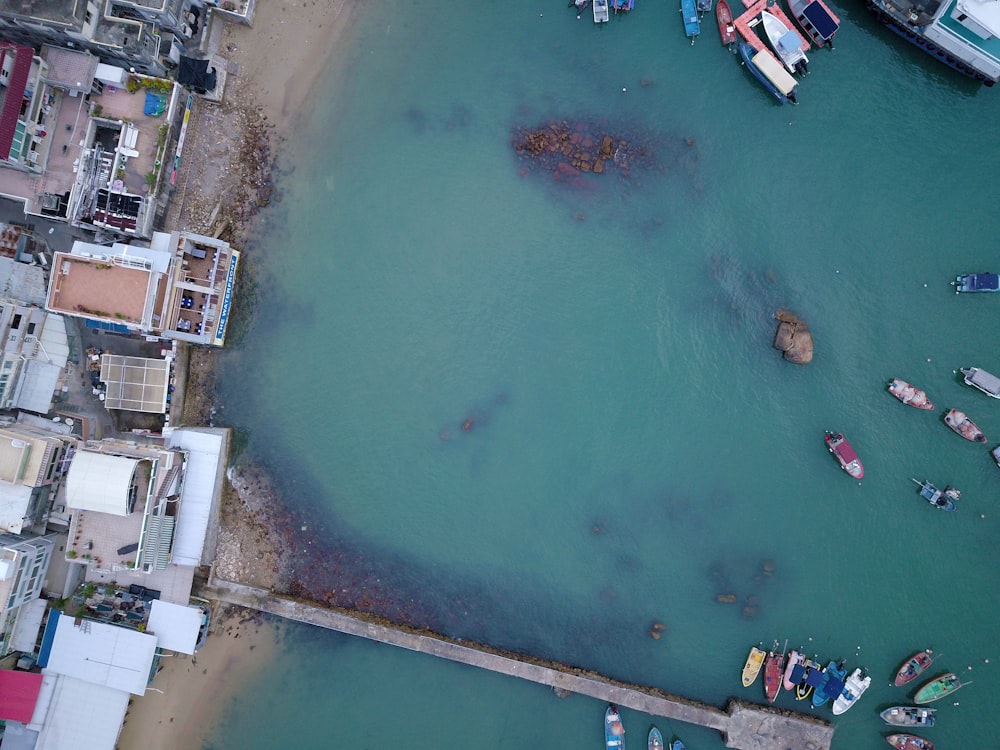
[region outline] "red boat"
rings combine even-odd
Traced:
[[[906,684],[917,678],[921,674],[930,666],[933,660],[933,652],[930,648],[913,655],[898,671],[893,684],[898,687]]]
[[[764,688],[765,694],[769,703],[774,703],[780,690],[782,685],[784,658],[784,654],[776,651],[771,651],[768,655],[765,665],[764,671],[765,675]]]
[[[860,480],[864,475],[864,469],[861,461],[857,454],[842,433],[828,433],[824,439],[830,451],[837,459],[843,469],[851,476]]]
[[[909,734],[893,734],[886,737],[886,740],[890,745],[898,750],[934,750],[934,744],[931,742],[918,736]]]
[[[737,42],[737,35],[731,10],[727,0],[718,0],[716,7],[716,12],[721,40],[722,44],[732,49]]]

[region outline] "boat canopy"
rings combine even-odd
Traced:
[[[805,667],[801,664],[796,664],[793,668],[790,677],[790,681],[794,683],[799,683],[801,682],[805,672]]]
[[[1000,379],[992,374],[977,368],[971,368],[962,372],[965,374],[965,382],[970,385],[976,387],[993,396],[1000,396]]]
[[[797,84],[795,80],[778,62],[767,50],[762,50],[752,57],[752,62],[783,95],[787,96],[795,91]]]
[[[794,31],[790,30],[778,39],[778,46],[781,52],[786,53],[793,53],[797,50],[801,50],[802,41],[798,34]]]
[[[1000,290],[1000,274],[988,273],[979,273],[975,274],[969,274],[959,277],[959,287],[961,291],[974,292],[990,292]]]
[[[820,37],[825,40],[828,40],[835,34],[839,27],[838,23],[825,7],[821,3],[814,0],[805,7],[803,14],[807,20],[811,23]]]
[[[822,683],[824,676],[823,672],[818,669],[812,669],[806,677],[806,683],[808,686],[817,687]]]
[[[845,681],[836,677],[831,676],[826,685],[824,691],[827,696],[834,697],[840,696],[845,687]]]

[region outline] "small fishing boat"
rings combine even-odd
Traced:
[[[1000,445],[991,450],[991,454],[999,468],[1000,466]]]
[[[864,468],[859,457],[842,433],[833,433],[828,431],[825,438],[829,451],[835,456],[843,469],[851,476],[860,480],[864,475]]]
[[[795,696],[796,700],[804,700],[810,697],[816,686],[822,681],[822,668],[819,663],[807,658],[802,665],[793,668],[793,672],[792,677],[795,682]]]
[[[629,11],[633,9],[634,5],[634,0],[612,0],[612,7],[616,13]]]
[[[756,679],[764,662],[766,655],[764,651],[756,647],[752,647],[745,663],[742,673],[742,683],[744,687],[749,687]]]
[[[716,13],[719,29],[722,44],[735,52],[734,46],[738,41],[732,12],[727,0],[719,0],[716,4]]]
[[[576,8],[577,12],[577,19],[580,19],[582,16],[583,10],[590,4],[591,0],[570,0],[568,7]]]
[[[980,368],[973,367],[971,368],[963,368],[960,370],[964,377],[964,382],[993,398],[1000,398],[1000,378],[999,378]]]
[[[884,710],[879,714],[885,723],[895,726],[919,726],[932,727],[935,723],[935,709],[904,706],[895,706]]]
[[[680,8],[686,36],[691,39],[692,46],[696,39],[700,34],[700,17],[697,9],[696,0],[680,0]]]
[[[934,404],[928,400],[924,391],[920,390],[903,380],[897,378],[892,380],[888,387],[889,392],[904,404],[923,410],[934,410]]]
[[[833,48],[833,39],[839,28],[840,23],[839,19],[822,0],[789,0],[788,4],[791,12],[796,21],[803,30],[813,41],[818,48],[826,44]]]
[[[765,664],[764,670],[765,674],[764,685],[764,689],[765,695],[769,703],[774,703],[781,689],[782,683],[784,660],[784,654],[773,649],[768,655]]]
[[[924,704],[932,702],[958,691],[963,685],[959,677],[954,673],[948,673],[932,680],[920,688],[914,696],[914,702],[918,704]]]
[[[837,663],[831,660],[823,670],[820,684],[814,688],[811,702],[813,706],[817,708],[822,706],[832,698],[838,696],[843,689],[846,672],[843,661]]]
[[[961,498],[961,492],[949,485],[943,490],[938,489],[928,481],[921,482],[915,479],[911,479],[920,486],[919,494],[934,506],[939,509],[946,511],[954,511],[958,508],[955,502]]]
[[[803,665],[806,659],[805,654],[793,649],[789,654],[783,677],[782,685],[784,689],[789,691],[794,689],[798,680],[793,679],[793,674],[795,667]],[[804,666],[802,671],[804,672]]]
[[[605,729],[606,747],[610,750],[625,750],[624,737],[625,731],[618,708],[613,704],[609,704],[606,710],[605,717]]]
[[[784,69],[771,53],[763,49],[758,52],[748,43],[739,40],[738,45],[739,53],[746,67],[752,74],[782,105],[791,102],[797,105],[797,85],[794,79]]]
[[[927,649],[911,656],[898,670],[893,684],[898,687],[906,684],[914,680],[930,666],[934,658],[932,649]]]
[[[604,23],[609,21],[609,11],[608,0],[593,0],[592,10],[595,23]]]
[[[835,698],[832,711],[836,715],[840,715],[852,708],[863,693],[867,690],[871,683],[871,677],[865,674],[861,668],[856,668],[847,678],[840,694]]]
[[[803,75],[808,73],[808,58],[802,48],[802,39],[796,31],[787,27],[783,21],[766,10],[762,10],[761,16],[765,34],[772,47],[789,72]]]
[[[649,730],[648,741],[648,750],[663,750],[664,747],[662,735],[658,729],[654,726]]]
[[[974,273],[972,274],[964,274],[957,276],[955,282],[952,282],[956,289],[956,293],[979,293],[1000,292],[1000,274],[986,273]]]
[[[696,0],[696,8],[699,14],[699,16],[703,18],[705,14],[711,13],[713,6],[713,0]]]
[[[886,741],[897,750],[934,750],[934,743],[915,735],[907,734],[893,734],[886,737]]]
[[[678,739],[673,742],[671,746],[671,750],[686,750],[686,746],[684,744],[681,740]]]
[[[987,440],[984,434],[972,420],[968,418],[966,414],[955,409],[951,409],[945,416],[944,421],[952,430],[962,437],[973,442],[985,443]]]

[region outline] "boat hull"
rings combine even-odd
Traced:
[[[624,736],[625,732],[617,706],[612,704],[607,707],[605,715],[605,733],[606,747],[609,750],[624,750]]]
[[[765,695],[769,703],[774,703],[780,691],[782,684],[784,655],[782,653],[773,651],[768,654],[764,669],[765,673],[764,688]]]
[[[934,744],[928,740],[922,738],[911,734],[893,734],[886,737],[886,741],[897,750],[934,750]]]
[[[604,23],[608,21],[610,16],[609,9],[608,0],[593,0],[592,8],[594,20],[595,23]]]
[[[652,727],[649,732],[647,746],[649,750],[664,750],[662,734],[656,727]]]
[[[908,727],[921,726],[930,727],[934,726],[936,719],[934,709],[904,706],[896,706],[888,708],[881,712],[880,716],[887,725]]]
[[[716,13],[719,29],[721,42],[724,46],[731,47],[736,44],[738,40],[733,17],[732,12],[727,0],[718,0],[716,7]]]
[[[919,705],[929,703],[940,699],[952,694],[957,691],[962,687],[962,683],[955,673],[948,673],[929,682],[920,688],[914,696],[914,702]]]
[[[811,703],[815,708],[819,708],[825,704],[843,689],[843,681],[846,675],[846,671],[841,664],[837,664],[831,661],[823,671],[821,683],[814,689]]]
[[[888,392],[898,399],[902,403],[915,408],[923,410],[935,410],[934,404],[928,400],[924,391],[918,389],[907,382],[895,377],[890,383],[888,387]]]
[[[762,650],[754,647],[751,649],[742,672],[742,683],[744,687],[749,687],[757,678],[766,657],[766,653]]]
[[[782,682],[783,689],[790,691],[795,689],[796,683],[792,677],[795,667],[803,664],[806,659],[805,654],[801,653],[796,650],[793,650],[789,653]]]
[[[844,713],[855,705],[859,699],[868,688],[871,682],[871,678],[863,673],[861,669],[857,667],[845,681],[845,685],[840,694],[835,697],[832,711],[836,716]]]
[[[984,273],[958,275],[953,283],[956,287],[956,293],[989,293],[1000,292],[1000,274]]]
[[[695,0],[681,0],[680,4],[680,8],[686,36],[691,39],[693,45],[695,39],[700,35],[700,18]]]
[[[843,470],[856,479],[861,480],[864,476],[864,467],[858,455],[842,433],[828,433],[825,438],[828,449],[835,457]]]
[[[893,684],[898,687],[907,684],[917,678],[920,674],[924,673],[931,664],[933,660],[933,649],[927,649],[927,650],[919,652],[910,657],[898,670]]]
[[[761,14],[765,34],[772,48],[790,73],[807,73],[808,58],[801,47],[802,41],[798,33],[793,29],[788,28],[777,16],[765,10]]]
[[[761,70],[756,65],[753,60],[756,52],[752,46],[744,42],[739,42],[738,47],[740,55],[746,67],[759,82],[768,91],[777,99],[780,104],[786,104],[789,100],[787,96],[779,90]]]
[[[796,22],[817,47],[821,47],[828,43],[832,49],[833,40],[840,26],[840,20],[822,0],[789,0],[789,8]]]
[[[1000,379],[988,372],[979,368],[973,367],[971,368],[963,368],[959,371],[963,374],[965,384],[973,387],[990,397],[1000,399]]]
[[[983,443],[988,442],[984,434],[972,420],[968,418],[966,414],[955,409],[952,409],[945,415],[944,420],[947,426],[960,436],[972,442]]]

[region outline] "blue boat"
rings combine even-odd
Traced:
[[[612,7],[615,13],[622,12],[626,12],[632,10],[634,6],[634,0],[612,0]]]
[[[843,661],[837,663],[830,661],[822,673],[822,682],[813,690],[812,705],[819,708],[833,698],[840,695],[844,688],[847,672]]]
[[[680,5],[680,11],[682,15],[686,36],[690,38],[692,46],[696,39],[700,34],[700,19],[696,4],[696,0],[681,0]]]
[[[797,83],[784,69],[770,53],[765,50],[757,51],[748,43],[741,41],[739,45],[739,53],[746,67],[763,86],[782,104],[789,102],[797,103],[796,94]]]
[[[964,274],[957,276],[956,281],[952,283],[956,288],[956,293],[996,292],[1000,291],[1000,274],[988,273],[974,273],[972,274]]]
[[[928,481],[920,481],[913,478],[913,481],[920,486],[919,494],[930,503],[937,508],[946,511],[955,511],[957,508],[955,501],[960,499],[962,493],[949,485],[944,490],[940,490]]]
[[[605,717],[605,728],[606,748],[609,750],[624,750],[624,736],[625,732],[617,706],[613,704],[609,704],[606,710]]]
[[[650,730],[648,737],[648,750],[664,750],[662,734],[654,725]]]
[[[686,750],[684,743],[678,739],[673,742],[671,746],[671,750]]]

